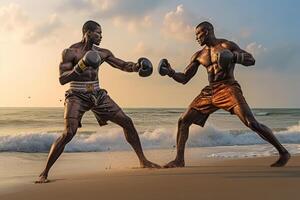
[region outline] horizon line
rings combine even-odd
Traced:
[[[121,109],[186,109],[189,107],[121,107]],[[64,108],[64,106],[48,106],[50,107],[44,106],[9,106],[3,107],[5,106],[0,106],[0,108]],[[250,109],[300,109],[300,107],[253,107]],[[218,109],[221,110],[223,109]]]

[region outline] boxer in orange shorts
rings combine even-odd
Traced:
[[[177,145],[177,156],[174,160],[165,165],[166,168],[175,167],[185,167],[184,155],[185,145],[188,138],[189,128],[193,123],[203,127],[210,114],[219,109],[223,109],[237,115],[242,122],[261,137],[275,147],[278,151],[280,156],[278,160],[270,166],[275,167],[280,167],[285,165],[288,161],[290,157],[289,153],[280,143],[269,128],[256,120],[244,97],[240,86],[234,77],[234,72],[235,64],[241,64],[245,66],[250,66],[255,64],[255,60],[251,54],[241,49],[234,42],[223,39],[219,39],[215,37],[213,25],[206,21],[201,23],[197,26],[195,31],[196,35],[196,39],[203,48],[193,55],[189,64],[183,73],[177,72],[172,68],[167,59],[162,59],[159,64],[159,73],[163,76],[167,75],[179,83],[186,84],[196,73],[201,64],[207,69],[209,85],[204,88],[201,92],[192,102],[185,113],[181,116],[178,122]]]

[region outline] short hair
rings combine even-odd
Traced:
[[[202,27],[209,31],[214,31],[213,25],[209,22],[208,21],[204,21],[202,22],[195,27],[197,28]]]
[[[95,31],[97,27],[101,27],[99,26],[101,25],[96,22],[91,20],[87,21],[86,21],[83,26],[82,29],[83,36],[87,31]]]

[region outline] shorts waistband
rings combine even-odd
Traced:
[[[214,82],[209,84],[209,86],[214,87],[216,87],[220,85],[221,84],[229,84],[237,82],[235,79],[230,79],[221,81]]]
[[[91,92],[100,90],[99,82],[97,81],[73,81],[71,82],[70,83],[70,89],[73,90],[83,92]]]

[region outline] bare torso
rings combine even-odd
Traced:
[[[86,50],[83,45],[83,43],[79,42],[64,50],[62,57],[62,61],[59,66],[60,74],[60,83],[65,84],[71,81],[98,81],[98,75],[99,67],[95,69],[88,66],[86,70],[81,73],[80,76],[73,72],[74,68],[81,58],[85,55],[87,51],[92,50],[90,49]],[[126,62],[120,59],[115,57],[108,49],[100,48],[94,45],[91,49],[98,52],[101,58],[101,62],[99,66],[104,62],[106,62],[113,67],[129,72],[133,72],[136,65],[136,63],[130,62]]]
[[[230,49],[229,45],[226,42],[228,41],[221,39],[219,39],[217,44],[211,47],[205,47],[200,51],[198,53],[195,58],[198,62],[206,68],[208,76],[208,80],[210,84],[211,83],[232,79],[234,79],[234,69],[235,65],[234,63],[230,64],[227,68],[223,68],[218,64],[217,55],[220,51],[226,49]]]
[[[68,52],[68,56],[70,60],[69,60],[72,64],[65,68],[65,70],[61,70],[61,73],[65,72],[63,71],[68,71],[73,69],[74,67],[85,54],[86,54],[87,50],[83,49],[80,44],[81,43],[76,43],[69,48],[64,51],[67,51]],[[97,81],[98,79],[98,74],[99,68],[95,69],[91,67],[88,67],[80,76],[74,77],[73,81]],[[95,46],[94,45],[93,50],[98,51],[99,54],[101,58],[101,63],[100,65],[105,61],[109,54],[108,50],[104,49]]]

